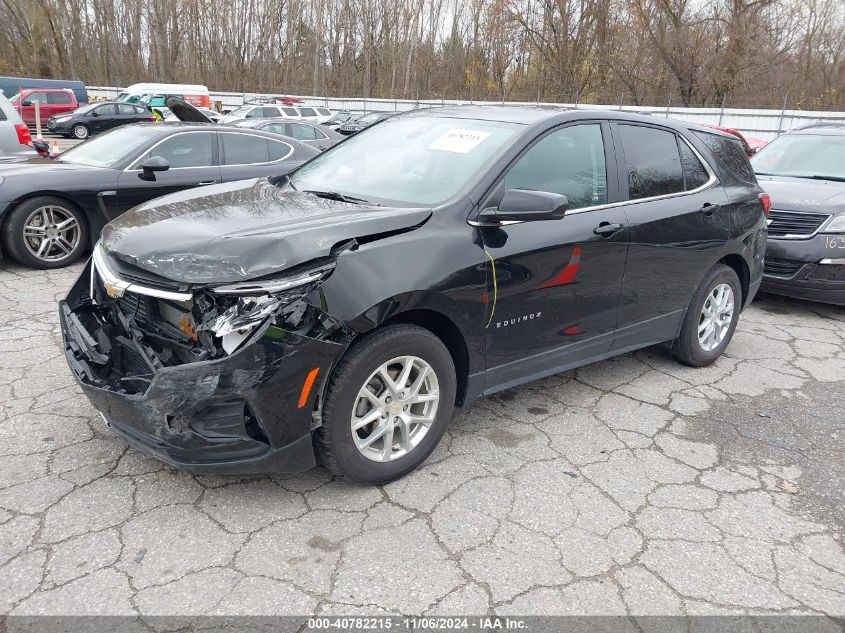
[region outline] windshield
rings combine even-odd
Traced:
[[[424,206],[435,205],[451,198],[496,154],[520,126],[509,123],[428,116],[409,116],[390,119],[352,137],[311,161],[296,172],[290,181],[297,189],[338,192],[349,196],[373,201],[382,200]]]
[[[15,102],[19,100],[20,100],[21,93],[19,92],[17,92],[11,97],[9,99],[10,102]]]
[[[147,145],[151,138],[150,131],[135,125],[127,125],[91,139],[62,153],[58,159],[60,162],[80,165],[111,168],[125,159],[135,157],[140,149]]]
[[[781,136],[769,144],[752,157],[751,162],[756,174],[813,178],[830,178],[836,180],[845,180],[845,136],[805,134],[796,134]]]
[[[123,102],[128,100],[131,96],[130,93],[124,92],[122,92],[117,96],[115,100]]]
[[[379,119],[380,113],[373,113],[365,115],[358,118],[357,121],[359,123],[373,123]]]

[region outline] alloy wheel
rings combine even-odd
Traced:
[[[351,418],[352,435],[357,449],[365,458],[378,462],[388,462],[404,456],[416,448],[428,432],[435,419],[437,412],[440,396],[437,376],[430,364],[417,356],[400,356],[388,361],[375,370],[360,389],[353,407]]]
[[[699,344],[704,351],[711,351],[719,346],[725,338],[730,328],[734,312],[734,292],[729,284],[721,283],[713,288],[705,300],[699,320],[698,333]]]
[[[30,213],[25,222],[23,232],[24,243],[28,251],[35,257],[43,261],[52,262],[60,261],[73,255],[79,246],[82,234],[81,228],[77,219],[69,210],[59,206],[48,205],[37,208]]]
[[[78,125],[73,128],[73,134],[75,138],[80,139],[84,139],[88,137],[89,133],[87,128],[83,125]]]

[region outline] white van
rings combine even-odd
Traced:
[[[193,106],[209,108],[211,104],[209,93],[207,86],[201,85],[146,83],[138,83],[130,86],[122,91],[115,100],[130,103],[142,101],[149,107],[164,106],[167,98],[174,97],[181,98]]]

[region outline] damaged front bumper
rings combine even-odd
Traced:
[[[320,385],[344,347],[342,332],[323,338],[286,329],[271,317],[253,331],[236,350],[205,360],[186,361],[162,352],[153,335],[136,325],[141,315],[131,314],[125,319],[111,317],[116,308],[107,301],[98,301],[95,286],[99,281],[90,262],[59,307],[66,358],[84,392],[114,430],[136,448],[174,466],[195,473],[251,474],[305,471],[316,464],[310,431],[316,426],[315,402]]]

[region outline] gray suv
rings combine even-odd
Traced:
[[[0,91],[0,160],[11,157],[26,158],[37,156],[37,152],[31,147],[31,137],[28,129],[14,107]]]
[[[787,296],[841,305],[845,305],[845,123],[821,123],[806,126],[779,137],[754,156],[751,161],[759,183],[770,196],[772,205],[768,223],[768,236],[762,290]]]

